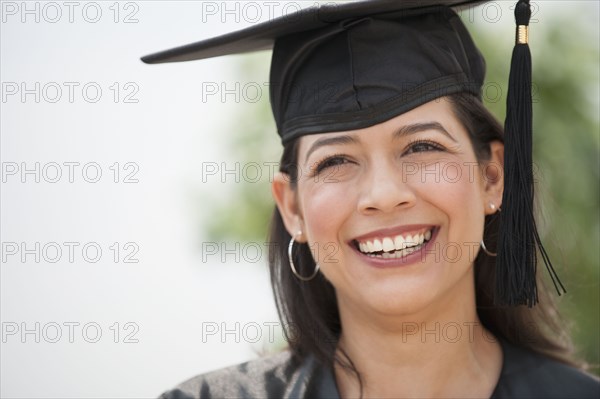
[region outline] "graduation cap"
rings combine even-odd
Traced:
[[[399,0],[372,0],[325,5],[307,9],[232,33],[145,56],[141,59],[148,64],[188,61],[268,49],[273,50],[270,78],[270,100],[278,131],[284,145],[303,135],[360,129],[378,124],[435,99],[457,93],[471,93],[479,98],[485,75],[485,61],[454,9],[476,5],[486,1],[450,0],[403,1]],[[533,212],[531,59],[528,43],[528,27],[531,14],[529,0],[519,0],[515,8],[517,35],[512,57],[505,126],[504,189],[497,254],[495,303],[502,305],[535,305],[538,301],[536,270],[538,249],[560,296],[559,284],[564,291],[538,235]]]

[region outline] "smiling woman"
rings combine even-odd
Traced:
[[[570,339],[559,320],[552,300],[539,280],[536,253],[540,253],[557,288],[562,288],[543,247],[533,217],[533,194],[531,164],[531,82],[527,30],[530,2],[519,0],[516,9],[519,36],[513,57],[507,120],[504,130],[483,106],[480,95],[486,64],[456,13],[448,7],[477,2],[451,1],[395,2],[381,0],[350,3],[299,15],[297,19],[281,18],[236,33],[145,57],[146,62],[182,61],[274,47],[271,74],[271,104],[284,147],[280,170],[271,187],[276,203],[270,236],[270,270],[275,297],[290,349],[281,354],[199,376],[164,394],[163,398],[238,397],[598,397],[599,382],[584,372],[572,355]]]
[[[437,302],[448,304],[451,299],[463,301],[472,289],[473,242],[478,245],[483,235],[484,216],[491,213],[502,202],[502,180],[497,176],[485,178],[478,167],[473,175],[472,167],[478,163],[469,135],[455,116],[448,101],[432,101],[383,123],[367,128],[349,132],[317,134],[300,138],[297,149],[301,179],[293,180],[282,174],[274,181],[274,195],[288,231],[302,231],[295,238],[296,242],[306,241],[325,278],[335,287],[341,315],[349,307],[362,310],[361,314],[379,313],[392,315],[413,314]],[[500,136],[497,141],[487,144],[492,148],[483,161],[500,165],[504,155]],[[458,248],[461,254],[449,257]],[[325,244],[336,252],[326,251]]]
[[[495,254],[478,248],[485,242],[495,249],[498,235],[498,215],[502,199],[503,134],[500,125],[474,96],[457,94],[438,101],[432,101],[376,126],[355,131],[308,136],[286,145],[281,162],[282,172],[274,182],[273,189],[278,206],[273,217],[271,241],[284,243],[291,239],[288,231],[300,231],[293,240],[303,242],[292,259],[280,246],[274,246],[271,268],[278,305],[283,319],[307,333],[289,337],[291,346],[300,355],[314,354],[336,365],[336,383],[342,397],[356,397],[363,390],[367,397],[441,396],[452,392],[452,385],[458,384],[454,396],[490,397],[493,390],[499,398],[506,388],[497,383],[501,373],[508,373],[512,366],[502,362],[502,344],[505,353],[512,350],[510,342],[572,365],[568,336],[556,318],[556,308],[544,288],[540,286],[541,303],[535,308],[493,306]],[[427,367],[439,385],[428,383],[406,391],[414,378],[424,379],[423,369],[400,374],[407,359],[419,359],[436,365]],[[477,378],[482,386],[472,383],[461,390],[462,379],[447,372],[459,358],[468,354],[480,365],[471,370],[463,363],[460,369],[465,378]],[[309,275],[317,263],[323,273],[307,284],[298,284],[288,266],[289,262],[296,262],[299,273]]]

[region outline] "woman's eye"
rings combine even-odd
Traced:
[[[317,163],[317,164],[315,168],[315,173],[319,173],[323,171],[328,168],[334,167],[338,167],[342,165],[350,162],[348,159],[340,156],[333,156],[325,159]]]
[[[406,154],[422,152],[437,151],[443,151],[444,147],[432,141],[418,141],[409,145]]]

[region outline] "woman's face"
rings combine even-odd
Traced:
[[[484,216],[494,212],[490,205],[500,206],[502,191],[501,169],[503,150],[502,143],[492,143],[492,158],[483,165],[478,162],[467,133],[452,111],[449,100],[436,100],[378,125],[360,130],[303,136],[300,140],[298,159],[299,176],[297,187],[293,189],[285,177],[279,176],[273,185],[273,192],[290,235],[302,230],[296,241],[308,243],[322,272],[335,288],[340,308],[385,315],[411,314],[435,306],[444,306],[457,301],[473,301],[473,263],[483,236]]]

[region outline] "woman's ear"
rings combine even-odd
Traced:
[[[291,236],[295,236],[303,227],[301,215],[299,211],[298,203],[295,189],[292,186],[289,175],[280,172],[275,175],[271,186],[272,194],[283,220],[285,226],[288,232]]]
[[[486,209],[488,209],[489,204],[493,204],[497,208],[501,208],[504,185],[504,144],[499,141],[492,141],[490,145],[491,154],[490,159],[484,166],[483,175],[487,202]],[[492,208],[491,214],[495,212]]]

